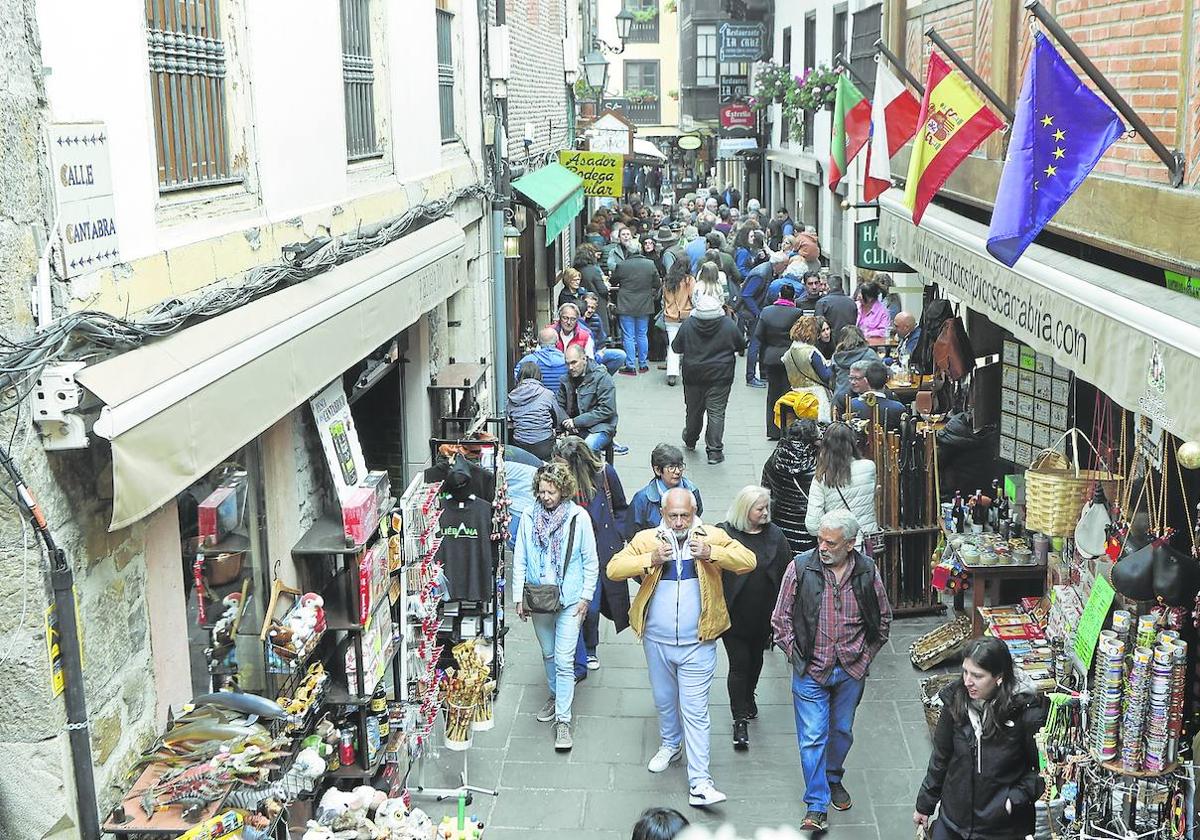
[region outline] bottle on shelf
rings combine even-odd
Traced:
[[[960,490],[956,490],[951,514],[954,525],[954,531],[960,534],[964,533],[966,529],[966,511],[963,502],[962,494]]]
[[[973,534],[982,534],[986,529],[986,525],[988,514],[988,506],[982,493],[982,489],[978,488],[970,503],[971,521],[971,530]]]

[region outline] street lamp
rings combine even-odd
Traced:
[[[504,256],[506,260],[520,258],[521,231],[515,226],[515,214],[511,208],[504,208],[505,224],[503,231]]]
[[[626,41],[630,33],[632,25],[635,19],[633,13],[627,8],[623,8],[616,16],[617,33],[622,45],[621,49],[623,50]]]
[[[586,81],[589,87],[596,91],[597,102],[596,113],[598,117],[603,107],[602,102],[607,80],[609,69],[608,61],[598,49],[594,49],[583,58],[583,67]]]

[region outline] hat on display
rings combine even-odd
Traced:
[[[708,295],[701,295],[694,306],[692,313],[692,317],[704,320],[712,320],[720,318],[724,316],[724,310],[719,301]]]

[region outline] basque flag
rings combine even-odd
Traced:
[[[881,59],[877,64],[874,100],[872,104],[871,124],[871,138],[867,148],[866,174],[863,187],[863,201],[872,201],[893,185],[889,159],[915,135],[920,103],[898,78],[889,70]]]
[[[1093,169],[1102,155],[1125,130],[1116,113],[1080,80],[1045,37],[1039,31],[1016,108],[1012,134],[991,221],[986,250],[1010,268]]]
[[[937,53],[931,53],[929,57],[928,80],[918,119],[918,128],[910,160],[904,202],[912,211],[913,224],[919,224],[927,205],[957,166],[993,132],[1002,127],[1003,123],[979,98],[960,74],[953,72]]]

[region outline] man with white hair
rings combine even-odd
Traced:
[[[617,583],[641,575],[642,583],[629,611],[630,625],[643,642],[653,696],[659,719],[661,746],[648,764],[648,771],[659,774],[681,758],[686,744],[690,804],[697,807],[711,806],[728,798],[716,788],[709,772],[710,721],[708,698],[717,663],[716,639],[731,626],[724,595],[722,573],[747,574],[756,567],[756,556],[718,527],[703,525],[696,513],[696,497],[685,487],[674,487],[662,497],[662,520],[656,528],[641,530],[607,564],[606,575]]]
[[[772,622],[775,643],[787,654],[793,666],[792,685],[797,737],[805,786],[806,815],[800,829],[815,832],[828,830],[828,806],[844,811],[852,807],[852,800],[842,783],[845,759],[853,741],[852,727],[870,663],[887,641],[893,612],[875,564],[853,548],[860,524],[847,509],[828,511],[820,520],[817,548],[797,556],[785,571]]]

